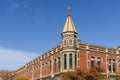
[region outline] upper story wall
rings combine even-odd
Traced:
[[[120,48],[110,48],[96,45],[84,43],[81,42],[79,45],[79,51],[80,49],[79,54],[78,65],[80,66],[77,66],[81,69],[87,69],[91,68],[91,65],[98,66],[100,63],[101,65],[101,67],[105,70],[103,71],[110,72],[108,71],[113,72],[117,72],[120,68],[120,55],[119,50]],[[92,64],[92,61],[94,61],[94,64]]]

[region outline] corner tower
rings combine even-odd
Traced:
[[[78,53],[77,49],[78,45],[78,41],[81,41],[77,39],[77,31],[74,24],[72,19],[70,15],[70,9],[68,6],[68,13],[67,18],[65,24],[63,28],[62,35],[61,33],[62,37],[62,66],[63,64],[62,68],[63,72],[65,70],[72,70],[76,68],[77,66],[77,51]]]

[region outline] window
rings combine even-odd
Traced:
[[[42,64],[42,75],[46,74],[44,72],[44,64]]]
[[[99,56],[97,59],[97,66],[101,66],[101,58]]]
[[[64,40],[64,45],[66,45],[66,40]]]
[[[94,67],[95,65],[95,57],[91,57],[91,67]]]
[[[72,44],[72,40],[70,38],[69,43],[71,46]]]
[[[68,44],[68,39],[66,39],[66,44],[68,47],[69,42]]]
[[[79,59],[78,62],[78,66],[80,66],[79,63]]]
[[[50,62],[50,74],[51,72],[51,60]]]
[[[116,68],[115,61],[116,60],[111,61],[113,62],[113,72],[115,72],[116,71],[115,66]]]
[[[69,67],[71,70],[72,66],[72,53],[70,53],[69,56]]]
[[[58,57],[58,69],[60,72],[60,57]]]
[[[120,54],[120,50],[119,49],[118,54]]]
[[[75,69],[77,66],[77,54],[73,55],[75,56]]]
[[[119,63],[118,67],[120,70],[120,60],[117,62]]]
[[[116,61],[113,59],[108,59],[108,70],[111,72],[115,72],[116,70]]]
[[[88,55],[88,60],[89,58],[89,53]]]
[[[68,68],[67,67],[67,63],[66,65],[67,60],[66,57],[68,55],[64,54],[64,69]]]
[[[48,72],[47,68],[48,70],[47,66],[48,67],[46,62],[46,72],[45,70],[47,76],[47,70]]]
[[[56,59],[54,59],[54,72],[56,72]]]
[[[112,71],[111,66],[111,59],[109,59],[108,62],[108,70],[111,72]]]

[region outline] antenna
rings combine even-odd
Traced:
[[[68,10],[70,10],[70,6],[68,6]]]
[[[68,16],[70,16],[70,6],[68,6]]]
[[[70,7],[69,0],[67,0],[68,8],[68,16],[70,16]]]
[[[70,6],[70,2],[71,1],[67,0],[67,5]]]

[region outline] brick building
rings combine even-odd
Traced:
[[[74,70],[75,68],[79,68],[83,70],[85,70],[89,69],[94,66],[98,66],[102,67],[105,71],[105,73],[102,73],[106,75],[106,76],[110,76],[109,75],[114,78],[115,74],[120,68],[120,46],[118,46],[114,48],[110,48],[102,46],[94,45],[95,44],[90,44],[82,42],[81,41],[78,37],[77,39],[77,31],[70,15],[70,9],[68,9],[68,13],[66,21],[64,26],[63,29],[62,34],[61,32],[62,39],[59,45],[58,45],[47,52],[39,56],[31,61],[27,63],[22,67],[15,71],[19,75],[24,75],[28,77],[29,79],[30,80],[48,80],[52,79],[56,80],[60,80],[60,74],[63,72],[70,70]]]

